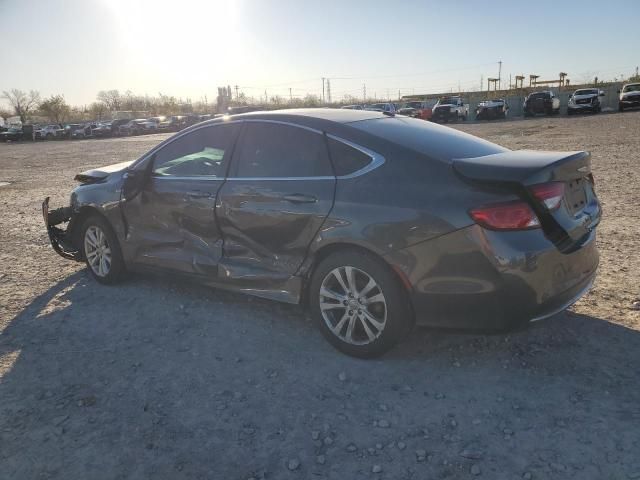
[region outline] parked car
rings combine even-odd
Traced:
[[[130,119],[115,119],[110,123],[111,125],[111,135],[114,136],[118,136],[122,135],[120,128],[121,126],[125,125],[130,122]]]
[[[601,106],[600,97],[606,95],[603,91],[596,88],[590,89],[579,89],[572,93],[569,97],[567,109],[567,114],[570,115],[576,113],[588,111],[594,113],[599,113],[601,110]]]
[[[551,91],[542,91],[538,92],[534,92],[529,94],[526,98],[523,105],[524,116],[527,117],[539,114],[551,115],[560,113],[560,99]]]
[[[183,115],[175,115],[170,117],[166,120],[167,124],[167,129],[170,131],[176,132],[180,131],[188,126],[187,120],[187,116]]]
[[[93,136],[98,137],[110,137],[112,134],[112,122],[101,122],[96,124],[95,128],[91,130]]]
[[[43,139],[50,140],[56,138],[62,138],[64,130],[60,125],[53,124],[49,124],[51,125],[41,126],[38,131],[39,131],[38,137]]]
[[[619,111],[621,112],[628,108],[633,108],[640,107],[640,83],[625,84],[619,93]]]
[[[160,131],[161,123],[166,131],[168,130],[168,123],[162,123],[167,121],[167,116],[158,116],[152,117],[147,119],[142,125],[146,133],[156,133]]]
[[[359,105],[355,104],[353,105],[347,105],[340,107],[342,109],[359,110],[363,110],[366,108],[362,105]]]
[[[88,138],[92,136],[92,129],[91,124],[81,124],[75,126],[71,129],[70,136],[71,139],[83,139]]]
[[[368,111],[333,109],[301,109],[238,115],[205,122],[178,133],[135,160],[79,173],[70,205],[50,211],[48,197],[43,203],[43,212],[52,247],[64,257],[85,262],[91,275],[100,283],[113,284],[128,270],[164,270],[219,287],[291,303],[306,302],[319,329],[337,349],[357,357],[381,355],[404,337],[415,323],[450,328],[511,329],[557,313],[580,298],[590,288],[599,262],[594,233],[601,216],[587,152],[512,151],[468,134],[415,119]]]
[[[446,96],[441,98],[440,98],[433,108],[431,120],[440,123],[446,123],[450,121],[467,121],[469,110],[468,102],[467,104],[461,96]]]
[[[506,118],[509,110],[509,106],[506,100],[501,98],[498,98],[479,102],[476,108],[475,115],[475,120],[483,120],[502,119]]]
[[[415,118],[419,118],[425,120],[430,120],[432,116],[432,109],[435,102],[425,101],[409,101],[401,104],[397,111],[398,114],[410,116]]]
[[[376,111],[390,113],[395,114],[396,112],[395,104],[388,102],[385,103],[380,103],[368,104],[364,106],[364,110],[372,111]]]
[[[136,119],[128,121],[128,122],[119,126],[119,131],[121,135],[139,135],[147,131],[144,125],[147,121],[146,119]]]
[[[4,142],[11,141],[18,141],[23,139],[23,133],[22,128],[14,127],[9,127],[8,129],[0,133],[0,141]]]
[[[63,137],[67,139],[71,139],[72,137],[72,133],[76,130],[82,128],[82,124],[66,124],[63,129]]]

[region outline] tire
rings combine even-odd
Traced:
[[[384,354],[398,343],[413,327],[414,319],[406,292],[389,266],[373,255],[356,250],[344,250],[332,254],[320,262],[313,274],[308,291],[310,308],[315,323],[327,340],[338,350],[348,355],[360,358],[372,358]],[[367,300],[376,299],[367,306]],[[331,292],[330,296],[321,294]],[[353,284],[356,288],[348,288]]]
[[[620,102],[619,104],[619,112],[623,112],[624,111],[624,107]]]
[[[53,136],[51,133],[47,133],[45,137],[47,141],[48,140],[51,140]]]
[[[107,221],[103,217],[96,215],[92,215],[85,220],[81,228],[79,242],[81,251],[89,272],[95,280],[103,284],[114,284],[119,282],[123,277],[126,271],[124,262],[118,240],[113,230]],[[95,245],[103,250],[96,252]],[[100,261],[101,257],[104,261],[104,263]]]
[[[568,109],[567,111],[567,115],[569,116],[573,115],[573,111],[572,109]]]

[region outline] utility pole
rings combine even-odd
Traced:
[[[366,103],[366,84],[363,83],[363,103]]]
[[[398,93],[398,101],[402,100],[401,99],[401,92],[399,88]]]
[[[328,103],[331,103],[332,99],[331,98],[331,91],[330,80],[328,77],[326,82],[327,84],[327,99]]]
[[[498,85],[500,90],[502,89],[501,84],[501,77],[502,61],[500,61],[498,62],[499,66]]]
[[[268,96],[266,88],[265,91],[265,103],[268,103]]]
[[[289,90],[290,98],[290,104],[292,101],[292,89],[290,86]]]
[[[236,99],[237,101],[239,97],[238,92],[239,86],[237,85],[234,86],[236,95]]]
[[[322,77],[322,101],[324,104],[325,100],[325,77]]]

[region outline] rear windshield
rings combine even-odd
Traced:
[[[439,100],[440,105],[441,104],[457,104],[459,99],[459,97],[444,97]]]
[[[365,132],[403,146],[433,158],[448,161],[455,159],[476,157],[505,152],[507,149],[487,141],[451,128],[416,119],[404,117],[388,117],[354,122],[349,125]]]
[[[594,89],[587,89],[583,90],[577,90],[575,93],[575,95],[596,95],[599,93],[598,90]]]
[[[529,98],[532,99],[542,99],[549,98],[549,93],[545,92],[542,92],[538,93],[532,93]]]
[[[624,87],[623,92],[627,92],[640,91],[640,84],[631,84]]]

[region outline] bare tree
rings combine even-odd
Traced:
[[[18,89],[13,89],[10,91],[3,91],[2,98],[6,99],[11,105],[15,112],[15,114],[19,116],[22,123],[26,123],[31,113],[33,113],[37,108],[40,100],[40,96],[39,92],[32,90],[28,93],[26,93]]]
[[[123,99],[120,94],[118,90],[109,90],[107,91],[102,91],[98,92],[97,96],[97,100],[104,103],[108,109],[112,111],[116,111],[121,110],[121,106],[123,102]]]
[[[65,121],[69,116],[71,109],[69,105],[66,102],[63,95],[52,95],[51,97],[41,102],[39,108],[40,112],[52,122],[59,124]]]
[[[89,111],[94,118],[98,120],[101,120],[103,116],[107,111],[107,106],[102,102],[93,102],[89,107]]]

